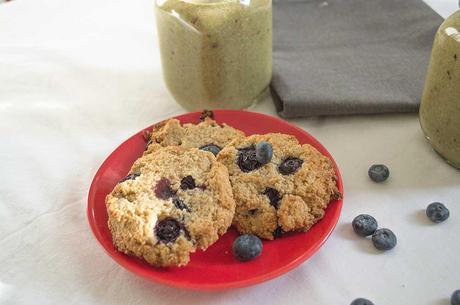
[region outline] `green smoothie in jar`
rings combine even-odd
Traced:
[[[268,87],[271,78],[272,56],[272,7],[271,0],[157,0],[156,14],[161,56],[165,83],[177,102],[189,110],[200,110],[206,108],[216,109],[216,108],[239,109],[252,105]]]
[[[460,168],[460,11],[458,11],[446,19],[437,32],[434,43],[419,114],[422,128],[428,140],[436,151],[455,167]]]

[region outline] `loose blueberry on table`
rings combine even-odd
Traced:
[[[375,247],[379,250],[386,251],[392,249],[396,246],[397,242],[397,239],[395,235],[391,230],[384,228],[375,231],[372,236],[372,241]]]
[[[387,180],[390,174],[388,167],[382,164],[374,164],[369,168],[368,173],[369,176],[371,180],[377,183],[379,183],[383,182]]]
[[[353,300],[350,305],[374,305],[374,303],[367,299],[362,298],[358,298],[354,300]]]
[[[449,210],[445,207],[445,205],[439,202],[434,202],[430,204],[429,204],[426,210],[426,214],[429,219],[433,222],[435,223],[439,223],[444,221],[448,219],[450,214]]]
[[[256,159],[259,163],[264,164],[266,164],[270,162],[272,158],[273,154],[273,150],[272,146],[269,142],[263,141],[262,141],[256,144]]]
[[[363,237],[365,237],[371,235],[377,230],[378,226],[377,222],[375,218],[369,215],[365,214],[360,214],[353,219],[352,224],[353,229],[355,233]]]
[[[232,248],[233,253],[236,259],[243,261],[248,261],[254,259],[260,255],[262,251],[263,247],[261,240],[257,236],[249,234],[245,234],[238,237],[234,242]]]
[[[455,290],[451,296],[451,305],[460,305],[460,290],[456,290],[456,292]]]

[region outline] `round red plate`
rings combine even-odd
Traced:
[[[242,263],[234,259],[231,250],[232,243],[238,233],[232,228],[214,244],[205,251],[198,251],[191,255],[190,263],[186,267],[156,268],[151,266],[139,259],[125,255],[117,251],[113,246],[110,232],[107,225],[107,215],[104,200],[106,196],[113,188],[119,179],[125,176],[132,164],[144,152],[145,144],[142,130],[120,145],[104,162],[95,175],[89,191],[87,213],[91,228],[97,239],[112,258],[121,265],[131,271],[150,280],[176,287],[201,290],[219,290],[253,285],[276,277],[296,267],[315,253],[330,235],[338,220],[342,205],[342,200],[331,202],[326,211],[325,217],[305,233],[293,233],[276,240],[263,242],[263,252],[260,257],[250,262]],[[216,122],[226,123],[242,130],[248,135],[278,132],[294,135],[302,143],[307,143],[312,145],[325,155],[332,159],[327,150],[313,137],[303,130],[275,117],[247,111],[229,110],[214,110]],[[182,115],[175,117],[183,123],[199,123],[200,112],[195,112]],[[343,193],[342,180],[338,169],[334,161],[335,170],[338,178],[338,188]]]

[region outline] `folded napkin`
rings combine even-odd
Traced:
[[[271,87],[277,109],[281,116],[290,117],[395,112],[412,112],[417,111],[422,92],[433,39],[437,29],[443,20],[438,14],[420,0],[274,0],[273,75]]]

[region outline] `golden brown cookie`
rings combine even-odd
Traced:
[[[244,133],[241,131],[225,124],[219,125],[213,118],[213,113],[209,111],[202,112],[201,123],[195,124],[188,123],[181,125],[180,121],[176,119],[170,119],[154,126],[149,138],[150,140],[148,144],[155,143],[164,146],[181,146],[187,148],[197,148],[213,152],[215,155],[230,142],[235,139],[244,137]],[[146,153],[150,153],[155,146],[148,145]]]
[[[236,139],[219,153],[217,159],[228,168],[234,196],[237,205],[233,223],[240,233],[250,233],[266,239],[273,239],[279,237],[282,233],[292,231],[306,231],[316,222],[323,217],[325,209],[330,201],[341,196],[336,186],[336,176],[330,160],[308,144],[300,145],[295,137],[287,135],[274,133],[263,135],[255,135],[242,139]],[[264,165],[256,160],[255,145],[263,140],[270,143],[273,149],[273,155],[270,161]]]
[[[189,254],[198,248],[205,249],[216,241],[220,235],[224,234],[231,224],[234,213],[235,205],[226,167],[217,161],[212,153],[195,149],[190,149],[177,146],[163,147],[157,146],[152,152],[141,157],[133,165],[128,175],[120,181],[106,198],[106,204],[109,218],[108,222],[115,246],[122,252],[144,258],[149,263],[156,266],[186,265],[189,260]]]

